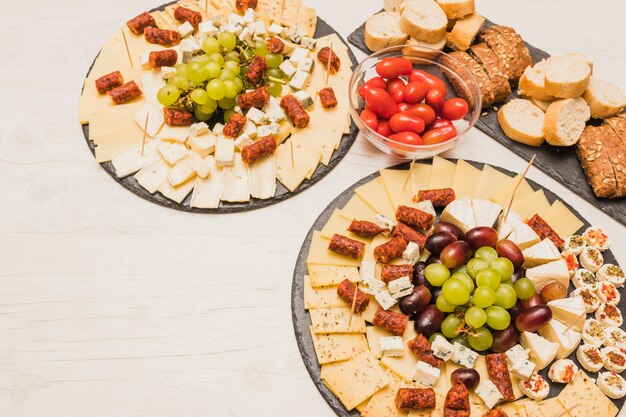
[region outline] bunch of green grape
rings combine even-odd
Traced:
[[[233,33],[225,31],[220,33],[215,37],[210,36],[204,39],[201,46],[203,53],[193,57],[189,63],[176,64],[176,74],[168,80],[167,84],[158,91],[157,96],[158,101],[165,107],[173,106],[183,98],[189,97],[190,101],[185,102],[192,105],[195,117],[200,121],[207,121],[219,110],[223,111],[225,123],[229,120],[237,103],[237,96],[247,87],[244,76],[248,69],[247,65],[254,55],[263,56],[268,65],[268,76],[270,93],[277,98],[282,92],[285,75],[278,67],[283,61],[283,54],[270,54],[265,41],[260,40],[252,43],[251,48],[240,43],[239,48],[237,38]]]
[[[514,264],[508,259],[499,256],[494,248],[485,246],[476,250],[473,258],[464,265],[451,271],[445,265],[434,263],[426,266],[424,273],[426,278],[431,285],[441,288],[441,293],[436,300],[436,305],[439,310],[449,314],[441,323],[441,331],[448,339],[458,339],[465,336],[472,349],[483,351],[491,348],[493,341],[491,330],[505,330],[511,323],[511,316],[507,310],[513,307],[519,299],[527,299],[534,294],[535,289],[531,280],[522,278],[513,283]]]

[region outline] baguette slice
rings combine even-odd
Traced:
[[[538,107],[532,104],[530,101],[522,99],[513,99],[502,107],[498,112],[498,120],[500,125],[506,136],[515,141],[531,146],[539,146],[544,142],[543,129],[545,115],[543,111]]]
[[[587,55],[577,52],[567,52],[563,55],[570,56],[583,62],[589,66],[593,74],[593,69],[594,65],[593,61]]]
[[[437,0],[437,2],[441,7],[444,11],[449,19],[456,19],[461,18],[470,14],[474,13],[475,9],[475,5],[474,0]]]
[[[529,96],[538,100],[545,101],[554,101],[556,98],[550,95],[545,92],[545,72],[547,65],[547,61],[544,60],[537,63],[533,66],[528,66],[520,78],[518,87],[523,90],[525,95]]]
[[[495,87],[479,63],[471,57],[468,53],[460,51],[454,51],[449,53],[451,59],[446,56],[440,57],[440,62],[453,70],[457,74],[461,73],[460,66],[464,67],[472,73],[476,79],[480,90],[483,109],[493,104],[495,96]],[[445,74],[458,96],[462,97],[472,106],[471,97],[468,91],[467,84],[469,80],[463,79],[459,79],[453,75],[446,71]]]
[[[577,57],[570,55],[563,55],[561,56],[553,57],[548,60],[545,71],[545,90],[547,94],[561,98],[573,98],[580,97],[588,87],[591,74],[591,70],[589,66]]]
[[[448,20],[446,15],[440,6],[433,0],[407,0],[406,5],[401,15],[400,24],[400,28],[410,36],[422,41],[430,43],[434,43],[440,40],[445,36]]]
[[[378,51],[389,46],[400,45],[407,41],[408,35],[400,30],[399,26],[400,18],[400,14],[395,12],[382,12],[372,16],[367,19],[365,27],[365,33],[364,37],[366,46],[373,51]]]
[[[587,88],[582,96],[589,106],[591,111],[591,116],[598,119],[604,119],[615,115],[621,112],[626,105],[626,97],[617,86],[611,83],[597,79],[592,77]]]
[[[546,141],[553,146],[570,146],[575,144],[580,138],[590,117],[589,105],[581,98],[571,98],[558,100],[552,103],[547,110],[543,129]]]
[[[420,50],[418,56],[431,59],[437,58],[439,54],[438,55],[436,51],[442,51],[446,45],[446,41],[445,37],[439,41],[435,43],[429,43],[418,40],[414,38],[409,38],[406,42],[406,44],[416,47]],[[416,55],[416,48],[407,48],[403,49],[404,53],[408,55]],[[434,49],[435,51],[431,51],[430,49]]]
[[[457,20],[451,32],[447,34],[447,44],[452,50],[465,51],[469,48],[480,31],[485,20],[483,17],[476,13],[473,13],[461,19]]]
[[[528,97],[529,100],[535,105],[540,108],[545,112],[547,111],[552,101],[548,101],[536,100],[538,99],[532,97]]]
[[[500,64],[495,53],[484,43],[479,43],[470,47],[469,53],[476,61],[480,63],[494,86],[494,102],[502,102],[506,100],[511,93],[511,90],[508,78],[505,71]]]
[[[405,6],[406,0],[384,0],[384,10],[393,12],[400,13],[402,12]]]

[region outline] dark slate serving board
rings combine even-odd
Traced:
[[[497,110],[502,104],[498,104],[494,107],[482,110],[488,114],[480,116],[475,126],[480,130],[521,157],[528,161],[536,154],[534,165],[547,174],[607,214],[623,224],[626,224],[626,198],[616,199],[597,198],[588,183],[574,151],[573,147],[563,148],[551,146],[546,143],[537,148],[525,145],[508,139],[500,127],[497,118]],[[367,47],[364,42],[365,23],[348,36],[349,42],[367,54],[373,53]],[[526,43],[534,62],[538,62],[550,56],[548,53],[531,45]],[[519,98],[516,88],[509,99]],[[495,24],[487,19],[484,28]],[[600,121],[592,121],[594,125]]]
[[[357,417],[361,415],[357,410],[347,411],[339,400],[322,382],[320,378],[320,366],[317,359],[309,329],[311,323],[308,312],[304,308],[304,277],[307,273],[306,261],[310,246],[313,231],[322,229],[336,208],[342,208],[354,194],[354,189],[380,176],[378,171],[360,180],[344,191],[338,196],[323,210],[310,229],[303,243],[297,259],[294,271],[292,286],[292,318],[295,334],[300,352],[305,365],[314,383],[325,400],[339,417]],[[549,366],[540,372],[550,385],[550,393],[548,398],[558,395],[566,384],[555,384],[547,376]],[[557,195],[531,179],[527,180],[534,190],[542,189],[551,204],[558,199]],[[584,224],[580,232],[592,225],[567,203],[563,202]],[[605,263],[617,263],[612,251],[608,250],[603,253]],[[622,296],[619,306],[620,311],[626,316],[626,296]],[[516,176],[514,172],[489,164],[494,168],[510,176]],[[406,162],[389,168],[391,169],[408,169],[410,163]],[[624,406],[625,399],[612,400],[620,410]],[[570,357],[580,369],[582,369],[574,351]],[[465,161],[482,170],[484,164],[472,161]],[[570,284],[569,292],[573,291],[574,285]],[[432,160],[419,161],[422,162],[432,162]],[[590,313],[588,319],[594,316]],[[621,327],[626,329],[626,324]],[[455,158],[450,160],[456,162]],[[439,215],[441,210],[437,210]]]
[[[328,165],[319,164],[310,180],[305,180],[294,192],[290,192],[286,187],[277,180],[276,195],[270,199],[261,199],[251,198],[249,202],[238,203],[220,202],[219,208],[213,209],[190,208],[191,194],[180,204],[168,199],[159,193],[151,194],[139,185],[133,175],[122,178],[117,177],[115,170],[111,162],[105,162],[100,164],[111,177],[125,188],[142,198],[158,205],[178,210],[197,213],[211,213],[218,214],[243,212],[270,206],[285,200],[309,188],[327,175],[345,156],[354,142],[358,133],[358,128],[352,122],[349,134],[343,135],[339,148],[334,152]],[[316,38],[332,34],[336,34],[345,43],[340,34],[323,20],[319,17],[315,34]],[[95,155],[95,145],[89,138],[89,124],[82,126],[84,137],[91,151]],[[357,60],[349,47],[348,50],[352,69],[356,66]],[[173,2],[158,7],[150,11],[163,10]],[[87,75],[93,67],[93,62]]]

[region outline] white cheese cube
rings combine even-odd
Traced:
[[[431,349],[434,355],[439,358],[445,361],[452,359],[453,351],[453,345],[447,341],[443,336],[437,335],[433,341],[431,345]]]
[[[402,356],[404,353],[404,343],[402,337],[398,336],[393,336],[389,337],[380,337],[379,342],[381,351],[384,356]]]
[[[228,23],[226,24],[222,24],[222,26],[220,26],[219,32],[230,32],[234,34],[235,36],[239,36],[243,30],[243,26],[241,24],[237,23]]]
[[[379,279],[373,278],[366,282],[365,281],[366,286],[362,288],[362,291],[368,294],[375,295],[384,289],[385,285],[385,283]],[[387,290],[383,290],[390,296],[391,296]],[[381,296],[384,298],[385,296],[386,295]]]
[[[217,139],[216,135],[210,134],[204,134],[206,135],[196,136],[192,135],[187,139],[187,143],[192,150],[201,157],[204,158],[214,152]]]
[[[452,361],[457,364],[469,368],[473,368],[478,358],[478,353],[477,353],[457,342],[456,341],[453,345]]]
[[[267,114],[268,118],[271,123],[276,123],[281,121],[285,119],[286,117],[284,112],[280,106],[279,101],[272,97],[269,102],[265,107],[265,113]]]
[[[245,27],[241,32],[239,35],[239,39],[244,42],[245,42],[251,39],[254,33],[253,32],[249,27]]]
[[[157,147],[158,151],[166,162],[170,165],[174,165],[183,159],[187,157],[188,149],[183,144],[176,142],[161,142]]]
[[[176,68],[164,66],[165,67],[161,67],[160,71],[161,75],[161,78],[167,80],[175,76],[177,72]]]
[[[255,18],[255,14],[254,9],[250,8],[249,8],[245,10],[244,14],[241,18],[242,23],[247,24],[254,22]]]
[[[405,290],[413,287],[410,277],[406,276],[399,278],[393,280],[388,283],[388,287],[389,291],[393,294],[393,293]]]
[[[243,115],[243,112],[240,106],[235,106],[233,109],[233,110],[235,113]]]
[[[264,21],[257,21],[252,23],[251,23],[247,26],[252,32],[253,34],[257,36],[261,36],[267,34],[267,31],[266,26]]]
[[[242,21],[244,20],[243,16],[241,16],[235,13],[233,13],[229,15],[228,22],[230,24],[241,24],[245,23]]]
[[[267,29],[270,34],[277,36],[283,36],[285,32],[285,28],[282,26],[275,23],[272,23]]]
[[[235,146],[234,141],[225,137],[221,136],[217,139],[215,150],[215,158],[217,166],[233,166]]]
[[[292,53],[289,60],[297,65],[302,59],[310,57],[309,56],[309,50],[300,47],[296,47]]]
[[[194,152],[189,152],[189,160],[193,169],[197,174],[201,178],[206,179],[210,175],[211,167],[208,161],[204,159]]]
[[[288,30],[286,34],[289,39],[293,42],[296,43],[300,43],[304,34],[305,34],[302,30],[298,25],[295,25],[288,29]]]
[[[409,242],[405,250],[402,255],[403,260],[407,262],[408,264],[415,265],[418,261],[420,257],[420,252],[419,245],[414,242]]]
[[[301,90],[305,88],[306,88],[310,78],[310,74],[304,71],[302,71],[298,70],[293,76],[290,82],[289,81],[289,86],[297,90]]]
[[[234,142],[237,149],[241,151],[245,146],[249,146],[253,143],[252,139],[248,136],[244,134],[241,134],[240,136],[236,138]]]
[[[510,366],[513,367],[521,364],[528,360],[529,358],[528,352],[519,344],[516,344],[505,352],[508,361]]]
[[[257,128],[255,124],[251,121],[249,119],[244,126],[242,131],[242,135],[243,133],[251,138],[253,138],[257,136]]]
[[[529,360],[525,360],[520,364],[514,365],[516,366],[511,367],[511,372],[516,376],[524,381],[529,379],[533,374],[536,368],[535,364]]]
[[[272,124],[261,126],[260,125],[257,129],[257,135],[259,138],[263,138],[270,135],[274,135],[278,133],[279,131],[279,125],[275,123],[270,123]]]
[[[180,50],[184,52],[196,53],[201,51],[200,45],[198,43],[193,37],[189,37],[182,40],[180,44]]]
[[[257,125],[265,124],[268,120],[268,116],[262,111],[254,107],[253,107],[247,112],[246,117]]]
[[[376,214],[375,218],[375,222],[379,227],[389,229],[390,233],[393,230],[396,225],[395,221],[392,220],[381,214]]]
[[[434,367],[427,363],[422,361],[418,361],[414,369],[413,380],[418,381],[422,385],[426,387],[431,388],[435,385],[440,376],[440,369]]]
[[[217,123],[213,128],[213,133],[217,135],[221,135],[223,134],[224,124],[220,123]]]
[[[369,287],[369,282],[375,278],[375,274],[376,262],[371,260],[365,260],[361,262],[359,271],[361,282]]]
[[[375,293],[374,296],[376,300],[384,310],[387,310],[397,303],[397,300],[391,296],[391,295],[387,290],[383,290]]]
[[[194,32],[194,27],[187,21],[186,20],[183,24],[178,27],[178,31],[180,34],[180,38],[184,38]]]
[[[301,45],[306,48],[310,50],[314,50],[315,49],[317,44],[317,40],[309,37],[303,36],[301,39]]]
[[[488,379],[481,382],[479,386],[475,389],[475,393],[481,398],[487,407],[491,409],[504,399],[502,395],[498,389],[495,385],[491,380]]]
[[[399,300],[404,297],[409,295],[413,292],[413,288],[411,285],[411,288],[407,288],[407,289],[395,292],[391,294],[396,300]]]
[[[309,93],[303,90],[301,90],[294,93],[294,95],[299,101],[301,105],[304,109],[309,109],[313,106],[314,102],[312,98],[309,94]]]
[[[199,136],[204,135],[209,133],[209,128],[207,124],[203,122],[198,122],[200,123],[195,123],[190,126],[189,134],[195,136]]]
[[[298,69],[306,72],[310,73],[312,72],[314,68],[315,62],[312,58],[302,58],[302,59],[298,61]]]
[[[217,34],[219,30],[216,26],[215,26],[213,21],[208,20],[200,23],[198,29],[200,35],[200,39],[202,39],[209,36],[213,36]]]
[[[285,60],[279,65],[279,69],[281,69],[288,77],[292,77],[296,72],[297,70],[295,66],[289,61],[291,60]]]
[[[195,176],[195,172],[193,168],[191,163],[190,158],[185,158],[174,165],[168,174],[168,180],[173,187],[175,187],[185,182]]]

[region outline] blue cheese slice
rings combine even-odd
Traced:
[[[399,336],[389,336],[387,337],[380,337],[379,342],[381,352],[383,356],[403,356],[405,349],[403,338]]]
[[[289,86],[297,90],[301,90],[306,88],[308,84],[310,78],[310,74],[302,70],[298,70],[293,76],[289,83]]]
[[[483,380],[475,390],[476,395],[480,397],[488,408],[493,408],[504,399],[497,387],[491,380],[487,379],[488,380]]]
[[[457,364],[469,368],[474,368],[479,355],[477,353],[470,349],[457,342],[453,343],[452,361]]]
[[[453,355],[453,345],[446,340],[443,336],[437,335],[433,341],[431,345],[431,349],[434,355],[439,358],[445,361],[451,360]]]
[[[430,388],[434,387],[437,382],[439,378],[441,373],[440,369],[434,367],[427,363],[419,360],[415,366],[413,376],[413,380],[418,381],[422,385],[426,387]]]

